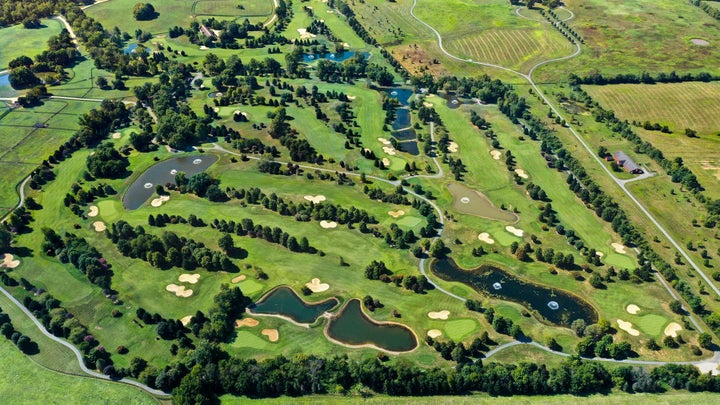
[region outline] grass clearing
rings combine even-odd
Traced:
[[[10,61],[20,56],[24,55],[33,58],[47,48],[47,41],[51,36],[59,34],[63,27],[59,21],[52,19],[42,19],[40,28],[30,29],[26,29],[20,24],[4,28],[0,28],[0,71],[6,69]],[[15,46],[18,44],[22,44],[22,46]]]
[[[177,26],[187,29],[192,21],[191,2],[183,2],[165,1],[152,3],[156,11],[159,15],[155,19],[147,21],[137,21],[132,17],[133,8],[138,1],[132,0],[112,0],[110,1],[102,2],[87,8],[84,11],[86,15],[95,19],[101,23],[105,29],[110,30],[117,26],[122,32],[127,32],[133,35],[136,29],[140,29],[156,34],[167,32],[170,27]]]
[[[199,16],[216,16],[240,18],[241,17],[248,17],[269,16],[273,13],[274,9],[272,0],[242,0],[238,1],[226,0],[195,0],[192,6],[192,13]]]

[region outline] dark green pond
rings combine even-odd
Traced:
[[[331,298],[322,302],[311,304],[307,303],[300,298],[291,288],[282,286],[275,289],[260,299],[251,309],[252,313],[261,314],[268,314],[285,316],[299,323],[308,324],[314,323],[319,316],[325,312],[336,306],[340,302],[335,298]]]
[[[469,270],[460,269],[452,259],[434,260],[431,266],[431,271],[443,280],[461,282],[484,294],[518,303],[531,310],[535,310],[548,321],[556,325],[569,326],[571,322],[577,319],[582,319],[588,324],[597,323],[598,315],[594,308],[579,297],[557,289],[523,281],[504,271],[493,266],[485,265]]]
[[[360,300],[354,299],[349,301],[340,314],[332,319],[327,329],[328,336],[333,339],[352,346],[358,346],[370,344],[382,349],[394,352],[410,351],[417,347],[417,340],[414,333],[407,327],[399,324],[389,324],[375,323],[362,312]]]

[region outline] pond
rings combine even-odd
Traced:
[[[406,108],[396,108],[395,113],[396,117],[392,124],[392,130],[398,130],[410,127],[411,123],[411,118],[410,111]]]
[[[497,208],[484,194],[458,183],[450,183],[447,188],[453,196],[453,208],[462,213],[478,216],[484,218],[510,222],[514,222],[518,220],[518,216],[511,212]]]
[[[417,141],[406,141],[402,142],[399,142],[399,145],[402,151],[410,154],[414,156],[420,155],[419,154],[419,149]]]
[[[128,189],[122,200],[124,208],[128,210],[133,210],[138,208],[150,197],[155,193],[155,186],[159,184],[163,186],[168,183],[175,184],[175,177],[177,173],[183,172],[189,177],[205,170],[218,160],[217,156],[209,154],[178,157],[166,160],[155,165],[149,168],[134,181]]]
[[[456,96],[451,94],[446,94],[442,97],[447,101],[447,107],[451,109],[455,109],[464,103]]]
[[[402,141],[415,140],[416,138],[416,134],[414,129],[410,128],[406,128],[398,131],[393,132],[393,137],[395,137],[398,141]]]
[[[10,84],[9,77],[9,73],[5,73],[7,74],[0,74],[0,86],[9,86]]]
[[[399,101],[402,106],[408,106],[410,97],[413,95],[413,91],[409,89],[399,88],[393,88],[391,89],[384,89],[383,91],[391,98],[395,98]]]
[[[315,322],[320,315],[336,306],[340,302],[334,297],[318,303],[307,303],[303,300],[289,287],[282,286],[272,290],[249,308],[252,314],[281,315],[287,317],[298,323],[305,324],[311,324]]]
[[[371,345],[383,350],[394,352],[403,352],[410,351],[416,348],[418,344],[417,339],[413,331],[404,325],[393,323],[375,323],[363,313],[360,300],[354,299],[348,302],[339,314],[332,319],[325,330],[328,337],[341,343],[351,346],[359,347],[367,345]]]
[[[328,59],[337,62],[342,62],[351,58],[357,53],[353,51],[346,51],[341,53],[331,53],[331,52],[320,54],[303,54],[303,62],[307,63],[315,61],[319,59]],[[359,54],[362,54],[367,60],[371,54],[368,52],[363,52]]]
[[[123,49],[123,53],[127,55],[128,54],[130,54],[135,51],[135,50],[138,46],[138,44],[136,43],[131,43],[133,44],[129,44],[126,48]]]
[[[440,278],[444,280],[464,283],[477,291],[496,298],[504,299],[518,303],[530,310],[535,310],[546,320],[555,325],[567,327],[576,319],[582,319],[589,325],[597,322],[598,314],[592,306],[580,298],[562,290],[555,289],[537,284],[523,281],[500,269],[489,265],[483,265],[477,268],[469,270],[460,269],[452,259],[434,260],[431,266],[431,271]]]

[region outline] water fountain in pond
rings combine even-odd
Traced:
[[[333,53],[332,52],[329,56],[329,58],[335,59],[333,58],[335,58],[335,54]]]
[[[554,310],[558,310],[559,308],[559,304],[555,301],[549,301],[547,305],[550,309]]]
[[[497,282],[494,282],[496,283],[492,283],[494,284],[492,285],[495,290],[501,290],[502,288],[502,287],[501,283]]]
[[[145,189],[149,189],[153,187],[153,184],[151,183],[145,183],[144,186]]]
[[[470,202],[470,199],[467,197],[462,197],[460,200],[461,203],[466,204]],[[495,283],[498,284],[499,286],[499,283]]]
[[[170,172],[171,175],[175,175],[179,172],[175,169],[172,169]]]
[[[201,163],[202,163],[202,159],[197,158],[199,159],[194,159],[192,163],[195,165],[197,165]]]

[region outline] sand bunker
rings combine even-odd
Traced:
[[[337,222],[333,221],[329,221],[324,220],[320,221],[320,226],[325,229],[328,229],[335,228],[338,226]]]
[[[246,279],[246,275],[239,275],[231,280],[232,283],[237,283],[245,280]]]
[[[184,298],[192,296],[194,290],[188,289],[187,290],[185,286],[181,286],[174,284],[170,284],[165,287],[167,291],[175,293],[176,296],[180,297],[184,297]]]
[[[613,243],[610,245],[614,248],[617,253],[624,254],[626,253],[626,247],[623,245],[619,243]]]
[[[303,28],[301,28],[297,29],[301,39],[307,39],[316,37],[316,35],[307,32],[307,30]]]
[[[218,113],[220,110],[220,108],[218,107],[214,107],[213,110],[214,112]]]
[[[89,217],[95,217],[98,215],[99,211],[97,206],[93,205],[89,207],[89,211],[87,215]]]
[[[596,251],[596,256],[599,257],[603,257],[604,255],[604,253],[599,251]]]
[[[380,137],[379,139],[378,137],[378,141],[385,145],[391,145],[391,142],[385,138]]]
[[[391,163],[392,162],[388,159],[390,158],[384,158],[383,157],[382,162],[384,166],[385,167],[389,167]]]
[[[0,267],[9,268],[15,268],[20,265],[20,261],[19,260],[15,260],[13,255],[9,253],[5,253],[4,256],[2,263],[0,263]]]
[[[518,169],[520,168],[516,169],[515,168],[515,173],[520,177],[525,179],[529,178],[529,175],[522,169]]]
[[[327,291],[329,288],[329,284],[325,283],[321,283],[319,278],[313,278],[310,282],[305,284],[305,286],[315,293]]]
[[[396,211],[388,211],[388,215],[392,216],[393,218],[397,218],[406,214],[404,210],[398,210]]]
[[[493,244],[496,242],[490,237],[489,233],[485,232],[478,234],[478,238],[479,240],[488,244]]]
[[[502,154],[500,151],[496,150],[491,150],[490,153],[493,159],[496,160],[500,160]]]
[[[434,339],[435,338],[442,336],[442,332],[440,330],[436,329],[432,329],[427,332],[427,336]]]
[[[436,319],[447,320],[449,315],[450,315],[450,311],[446,310],[441,310],[443,311],[437,311],[439,312],[432,311],[427,314],[430,319]]]
[[[120,139],[121,137],[121,133],[117,132],[116,132],[112,134],[112,138],[115,139]]]
[[[448,151],[454,153],[458,152],[458,147],[459,147],[457,143],[451,141],[448,146]]]
[[[270,342],[277,342],[279,339],[279,333],[277,329],[263,329],[261,333],[266,336],[267,336]]]
[[[237,320],[235,322],[235,326],[236,328],[243,327],[254,327],[258,325],[259,321],[255,319],[251,318],[243,318],[245,319]]]
[[[516,228],[513,226],[506,226],[505,229],[508,232],[518,237],[522,237],[524,235],[524,231],[521,229]]]
[[[312,202],[316,204],[321,202],[326,201],[326,197],[323,195],[318,195],[314,196],[310,195],[305,195],[304,198],[306,200]]]
[[[97,221],[93,223],[93,224],[95,231],[100,232],[102,232],[106,230],[106,225],[101,221]]]
[[[640,310],[640,309],[637,305],[633,304],[631,304],[626,307],[626,311],[631,314],[637,314]]]
[[[668,324],[663,333],[667,336],[676,337],[678,332],[682,330],[683,328],[679,324],[675,322],[670,322],[672,323]]]
[[[426,108],[430,108],[433,107],[433,104],[428,102],[423,102],[423,104]]]
[[[170,197],[171,196],[166,195],[162,195],[164,196],[161,196],[152,200],[151,202],[151,206],[154,207],[159,207],[165,202],[169,201]]]
[[[208,47],[203,45],[202,47],[201,45],[199,49],[202,50],[206,50],[210,49]]]
[[[383,151],[389,155],[396,155],[396,151],[393,147],[385,146],[383,147]]]
[[[180,282],[186,282],[192,284],[196,284],[200,278],[200,274],[183,274],[178,277]]]
[[[696,38],[694,38],[690,40],[694,45],[701,46],[707,46],[711,44],[706,40],[697,38]]]
[[[617,320],[617,321],[619,328],[625,331],[631,335],[634,336],[639,336],[640,332],[637,330],[633,328],[633,324],[629,322],[624,321],[620,319]]]
[[[183,325],[183,326],[187,326],[193,317],[193,315],[188,315],[184,317],[180,319],[180,320]]]

